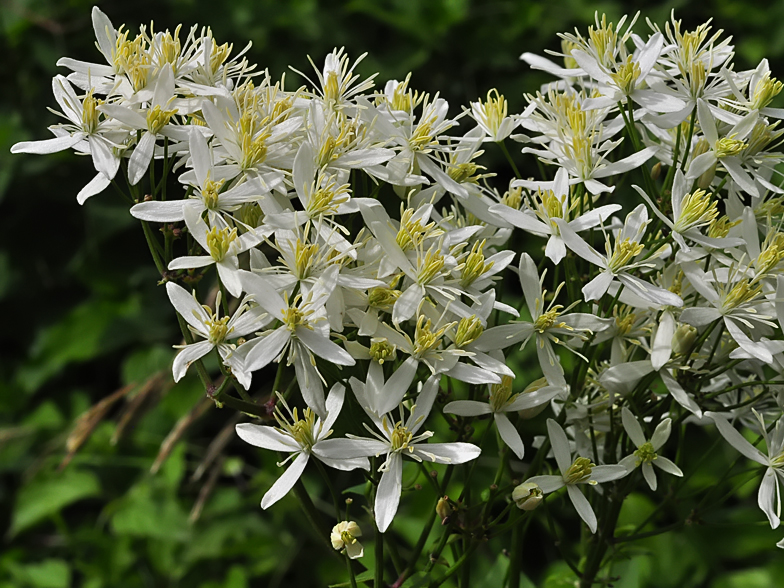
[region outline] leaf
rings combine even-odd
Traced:
[[[17,501],[13,514],[9,535],[13,536],[52,515],[74,502],[86,498],[99,495],[101,490],[97,477],[92,472],[67,468],[61,475],[56,475],[44,480],[35,480],[19,492]]]
[[[65,561],[58,559],[48,559],[38,563],[23,565],[14,564],[8,566],[8,571],[18,580],[20,584],[37,588],[68,588],[71,584],[71,575],[69,566]]]
[[[374,580],[374,572],[371,570],[367,570],[354,576],[357,582],[365,582]],[[329,588],[344,588],[352,586],[350,582],[342,582],[344,583],[333,584],[329,585]]]

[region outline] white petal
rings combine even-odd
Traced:
[[[624,406],[622,410],[622,420],[624,428],[629,436],[629,437],[636,447],[640,447],[647,442],[643,431],[639,423],[628,408]]]
[[[454,401],[447,404],[443,409],[443,413],[454,414],[461,416],[478,416],[492,413],[490,405],[486,403],[475,401],[465,400],[463,401]]]
[[[374,513],[377,527],[381,533],[385,532],[391,523],[397,511],[400,499],[400,495],[402,490],[402,461],[401,456],[397,453],[390,455],[387,464],[387,470],[383,473],[377,489],[374,508]]]
[[[174,201],[154,201],[142,202],[135,205],[130,209],[131,215],[138,219],[151,222],[175,222],[184,220],[183,206],[187,204],[187,200],[176,200]]]
[[[522,460],[524,456],[524,446],[522,440],[518,431],[505,415],[497,412],[494,416],[496,426],[501,437],[508,447],[514,452],[518,459]]]
[[[748,458],[762,465],[768,465],[768,459],[760,450],[755,447],[747,440],[728,422],[724,416],[718,413],[711,412],[707,412],[706,415],[713,420],[716,425],[719,432],[735,449]]]
[[[595,533],[597,529],[597,521],[596,516],[591,507],[589,502],[579,489],[573,485],[567,485],[567,490],[570,499],[577,512],[582,519],[588,526],[592,533]]]
[[[570,447],[567,436],[561,426],[555,420],[547,418],[547,424],[548,436],[550,440],[553,451],[558,467],[562,474],[566,472],[572,464]]]
[[[461,464],[476,458],[481,454],[481,449],[473,444],[456,442],[454,443],[425,443],[414,445],[414,452],[421,458],[428,461],[436,461],[441,463],[456,464]]]
[[[111,183],[111,179],[101,172],[98,172],[95,177],[82,188],[77,195],[77,201],[81,206],[89,198],[105,190]]]
[[[340,365],[350,366],[356,363],[353,357],[341,347],[315,331],[304,327],[297,327],[296,331],[296,335],[302,342],[306,346],[318,356],[332,363]]]
[[[562,476],[550,475],[542,475],[540,476],[536,476],[526,479],[525,482],[530,483],[534,483],[539,486],[543,493],[547,494],[555,491],[565,486]]]
[[[72,135],[36,141],[27,141],[17,143],[11,147],[11,153],[49,154],[67,149],[71,147],[84,139],[84,133],[77,133]]]
[[[599,483],[603,483],[619,479],[627,475],[628,471],[626,467],[619,465],[600,465],[592,468],[591,480],[593,480]]]
[[[180,314],[187,323],[200,331],[205,331],[205,322],[210,318],[202,306],[198,304],[194,296],[182,287],[173,282],[167,282],[166,285],[167,294],[176,311]]]
[[[670,418],[664,418],[657,426],[651,438],[651,443],[655,451],[658,451],[667,441],[671,433],[671,424],[672,422]]]
[[[381,389],[380,396],[376,401],[379,416],[391,411],[398,406],[409,389],[414,379],[418,365],[418,361],[414,357],[409,357],[396,369]]]
[[[332,427],[339,414],[343,404],[345,396],[345,386],[337,381],[329,391],[326,401],[327,417],[323,424],[323,429],[324,435]]]
[[[672,340],[675,330],[675,321],[671,312],[668,310],[662,313],[656,333],[652,343],[651,358],[652,367],[657,371],[663,367],[670,359],[672,352]]]
[[[156,139],[156,135],[148,131],[143,134],[143,136],[134,149],[128,164],[128,176],[131,184],[134,185],[139,182],[147,170],[153,157]]]
[[[392,319],[395,324],[408,320],[416,313],[417,309],[425,294],[424,287],[416,283],[410,285],[396,301],[393,307]]]
[[[677,465],[670,460],[659,455],[652,463],[659,468],[668,473],[675,476],[682,477],[683,473]]]
[[[283,474],[263,497],[261,503],[261,508],[266,509],[286,495],[298,480],[303,472],[309,458],[309,453],[301,452]]]
[[[172,368],[174,381],[177,382],[183,377],[192,363],[207,354],[213,349],[214,345],[207,340],[185,346],[177,355],[174,360]]]
[[[644,478],[652,491],[656,491],[657,487],[657,480],[656,475],[651,464],[649,463],[644,463],[641,467],[642,473]]]
[[[682,406],[694,414],[698,417],[702,417],[702,412],[699,406],[695,401],[681,386],[674,377],[669,374],[667,370],[661,370],[660,375],[663,382],[674,399]]]
[[[297,380],[303,399],[309,407],[313,409],[316,414],[322,418],[326,418],[326,411],[323,384],[319,374],[316,368],[311,362],[310,352],[303,346],[293,341],[292,344],[297,346],[296,353],[296,358],[294,362]]]
[[[261,426],[248,423],[236,424],[236,431],[239,437],[244,441],[252,445],[273,451],[288,452],[300,451],[300,447],[292,438],[284,434],[275,428],[270,426]]]
[[[776,474],[774,468],[768,468],[763,478],[758,494],[758,504],[768,518],[772,529],[778,528],[780,522],[780,504],[777,504],[776,491]]]
[[[608,271],[603,271],[582,288],[582,292],[586,301],[599,300],[607,291],[614,278],[613,274]]]
[[[431,375],[424,384],[420,393],[416,400],[413,410],[406,423],[406,427],[415,435],[424,423],[430,413],[432,407],[440,388],[441,375]]]
[[[283,350],[290,340],[290,332],[287,328],[281,327],[266,335],[253,340],[244,345],[254,345],[247,353],[245,359],[246,368],[250,371],[255,371],[264,367],[274,360]]]

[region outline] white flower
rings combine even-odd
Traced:
[[[657,479],[653,469],[652,464],[666,472],[679,477],[683,477],[683,472],[670,460],[661,456],[656,453],[666,442],[671,432],[671,419],[665,418],[657,426],[650,440],[646,439],[641,426],[628,408],[624,406],[622,410],[622,422],[628,436],[638,449],[634,453],[620,460],[619,465],[624,466],[630,471],[640,466],[644,477],[652,491],[657,490]]]
[[[313,288],[304,299],[298,296],[291,300],[284,300],[262,277],[247,271],[240,271],[240,279],[244,290],[274,318],[280,321],[280,326],[244,344],[243,352],[247,368],[251,371],[259,370],[276,359],[280,360],[288,348],[288,364],[294,363],[298,383],[305,402],[320,416],[325,417],[326,413],[322,378],[315,364],[314,354],[334,364],[350,366],[355,364],[355,360],[342,348],[329,339],[329,327],[325,318],[324,305],[336,284],[338,268],[333,266],[316,281]]]
[[[570,200],[568,172],[563,168],[559,168],[550,188],[540,185],[534,201],[536,208],[522,211],[503,205],[490,206],[490,212],[497,214],[517,227],[539,236],[549,236],[544,254],[556,265],[566,256],[566,249],[556,219],[563,219],[573,231],[578,232],[598,226],[623,207],[617,204],[610,204],[586,211],[581,215],[576,213],[579,202]]]
[[[767,467],[758,495],[758,502],[759,506],[767,516],[772,528],[776,528],[780,525],[781,509],[781,496],[784,485],[784,417],[779,418],[771,435],[769,437],[764,420],[757,412],[752,409],[760,425],[760,430],[765,440],[767,448],[767,456],[749,442],[729,423],[724,415],[712,412],[704,413],[713,420],[722,436],[738,451],[748,458],[762,465]]]
[[[362,544],[358,542],[357,537],[362,536],[362,532],[358,524],[353,521],[342,521],[333,527],[330,538],[333,548],[339,551],[345,548],[346,552],[350,559],[356,559],[363,556],[364,551]]]
[[[183,207],[183,213],[187,227],[193,237],[208,255],[194,256],[183,256],[172,260],[168,266],[169,270],[197,268],[204,267],[215,264],[221,281],[231,295],[237,297],[241,294],[242,288],[240,284],[238,255],[256,245],[261,241],[261,237],[252,230],[239,235],[236,228],[230,229],[226,226],[221,228],[216,226],[210,229],[201,217],[200,212],[193,207]]]
[[[527,483],[537,484],[543,493],[547,494],[566,486],[570,500],[580,516],[594,534],[597,529],[597,519],[587,499],[575,485],[584,484],[594,485],[615,480],[627,475],[627,469],[620,465],[595,465],[587,458],[578,456],[573,461],[567,436],[561,426],[552,419],[547,419],[548,435],[557,464],[561,475],[545,475],[535,476],[526,480]]]
[[[515,454],[520,459],[524,458],[524,446],[518,431],[504,413],[509,412],[515,412],[534,408],[552,400],[557,395],[563,392],[563,388],[558,386],[544,386],[516,394],[512,394],[512,377],[504,376],[501,384],[495,384],[489,385],[489,403],[467,400],[462,400],[450,402],[444,407],[443,412],[463,416],[476,416],[492,414],[498,431],[503,441]]]
[[[487,135],[486,139],[495,142],[500,142],[507,138],[519,123],[514,116],[507,116],[507,104],[504,96],[499,94],[497,90],[493,89],[488,92],[486,101],[484,103],[480,100],[476,102],[471,102],[471,115],[480,127]]]
[[[352,441],[345,439],[327,439],[332,433],[331,428],[338,416],[344,402],[345,388],[342,384],[336,383],[332,388],[326,400],[326,418],[317,418],[310,408],[305,409],[300,419],[296,408],[292,411],[279,395],[279,402],[283,404],[289,415],[284,415],[278,406],[274,415],[279,427],[263,426],[246,423],[236,425],[236,433],[247,443],[261,448],[292,454],[278,466],[281,466],[294,457],[293,463],[273,485],[262,498],[261,507],[266,509],[286,495],[300,477],[312,455],[330,467],[346,471],[358,468],[369,469],[369,463],[366,457],[343,457],[344,447],[352,445]]]
[[[649,261],[635,261],[643,252],[644,248],[641,242],[649,221],[645,204],[640,204],[626,217],[623,227],[615,238],[615,244],[611,245],[609,237],[605,235],[605,255],[600,254],[580,237],[563,220],[557,219],[563,239],[567,246],[579,256],[602,269],[598,275],[581,289],[586,301],[597,300],[604,295],[612,282],[616,279],[635,294],[657,305],[683,306],[683,300],[676,294],[635,277],[629,272],[641,267],[652,267]],[[657,256],[655,251],[648,259]]]
[[[402,457],[407,456],[419,462],[426,461],[453,464],[460,464],[474,459],[480,455],[481,451],[479,447],[468,443],[425,443],[434,434],[430,431],[417,434],[428,417],[439,388],[440,376],[431,376],[424,385],[408,418],[404,421],[401,406],[401,418],[396,423],[390,412],[379,417],[368,411],[368,414],[381,434],[375,433],[376,439],[351,437],[361,447],[356,454],[353,449],[346,449],[345,455],[378,455],[386,454],[386,459],[379,469],[382,473],[376,492],[374,511],[377,526],[380,532],[385,532],[391,523],[398,508],[402,486]]]
[[[235,353],[235,345],[229,344],[226,340],[239,338],[264,327],[271,319],[259,308],[249,310],[245,300],[231,317],[219,317],[218,312],[213,313],[209,307],[200,305],[195,297],[195,291],[192,296],[182,287],[172,282],[167,282],[166,287],[168,296],[173,306],[188,324],[192,333],[206,340],[183,346],[173,362],[172,370],[175,383],[182,378],[191,364],[216,348],[226,366],[232,369],[232,373],[246,389],[250,387],[250,377],[240,356]],[[221,297],[220,291],[216,298],[216,309],[220,307]]]

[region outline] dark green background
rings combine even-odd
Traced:
[[[117,444],[110,442],[123,404],[118,402],[65,472],[57,472],[75,417],[117,389],[168,367],[178,335],[175,318],[149,260],[142,234],[119,197],[107,192],[79,207],[74,195],[94,174],[89,160],[66,152],[48,156],[9,155],[13,142],[49,137],[45,127],[56,122],[51,83],[59,56],[98,61],[90,19],[91,3],[78,0],[2,0],[0,18],[0,338],[0,587],[105,587],[323,586],[342,577],[342,568],[320,552],[291,497],[262,514],[257,501],[276,476],[273,460],[232,441],[213,493],[198,523],[188,523],[188,515],[205,480],[189,481],[207,446],[233,414],[214,409],[194,423],[157,476],[147,472],[171,426],[203,396],[197,381],[189,377],[159,398],[152,398]],[[616,19],[625,11],[643,10],[636,31],[646,33],[645,16],[662,24],[673,7],[689,29],[709,18],[735,37],[737,68],[748,68],[767,55],[774,74],[784,72],[784,2],[765,7],[732,0],[676,3],[567,1],[558,3],[516,1],[422,0],[289,1],[237,0],[221,4],[199,0],[142,0],[99,3],[117,27],[123,22],[133,31],[153,19],[157,29],[197,23],[211,26],[218,42],[233,42],[236,51],[252,40],[248,58],[277,77],[290,66],[308,72],[307,54],[318,64],[333,47],[345,46],[351,56],[370,53],[357,70],[366,76],[378,70],[377,86],[413,71],[412,86],[448,98],[453,112],[495,87],[507,97],[513,112],[524,108],[523,92],[533,92],[549,78],[518,61],[519,54],[559,48],[558,31],[588,28],[597,9]],[[627,547],[615,569],[623,577],[615,586],[710,586],[714,588],[781,586],[784,560],[773,546],[782,533],[771,532],[754,502],[755,481],[727,498],[726,508],[705,523]],[[536,585],[569,586],[569,574],[543,530],[533,525],[523,568]],[[714,485],[736,456],[720,443],[692,482],[696,491]],[[477,573],[490,572],[489,587],[501,579],[509,559],[492,543],[482,553]],[[400,533],[413,534],[428,502],[405,495],[409,505],[395,523]],[[630,498],[624,524],[643,519],[659,498],[641,493]],[[683,469],[687,471],[707,449],[707,436],[692,436]],[[576,517],[565,518],[565,542],[578,543]],[[661,523],[688,516],[686,502]],[[490,148],[487,161],[502,169],[506,163]],[[303,80],[289,71],[287,87],[293,90]]]

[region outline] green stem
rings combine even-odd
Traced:
[[[503,140],[497,143],[499,145],[516,176],[520,180],[522,177],[520,172],[512,158]]]

